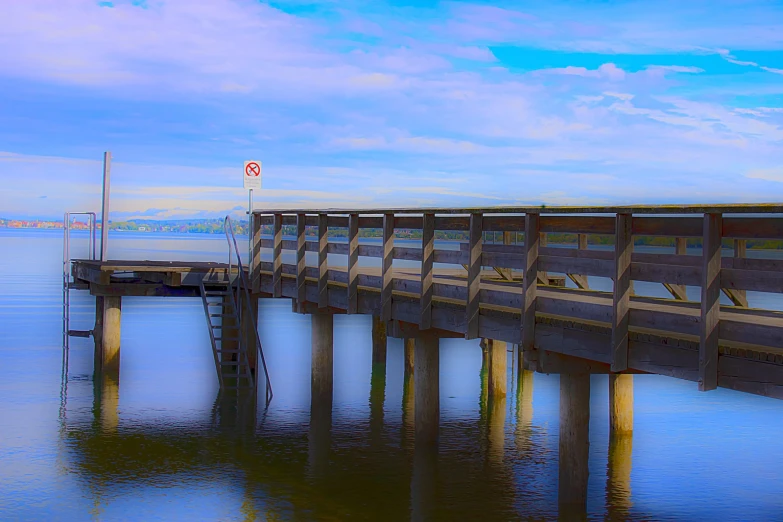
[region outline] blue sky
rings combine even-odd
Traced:
[[[213,0],[201,2],[181,0],[32,0],[4,3],[0,31],[0,217],[58,217],[66,210],[99,208],[102,151],[113,151],[112,219],[218,217],[246,205],[246,194],[241,188],[242,161],[257,158],[264,164],[264,189],[255,196],[256,208],[426,206],[783,201],[783,2],[760,1],[622,2],[370,2]]]

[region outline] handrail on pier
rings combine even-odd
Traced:
[[[721,386],[783,398],[783,313],[749,308],[747,292],[783,293],[783,259],[748,254],[753,247],[778,246],[783,239],[783,203],[738,205],[681,205],[610,207],[523,207],[367,209],[273,209],[254,212],[253,252],[271,248],[272,261],[255,263],[252,279],[261,295],[295,299],[299,310],[332,308],[352,313],[369,313],[417,330],[436,328],[470,338],[487,337],[521,345],[540,369],[544,367],[537,354],[542,341],[547,345],[542,349],[597,361],[613,372],[639,371],[678,375],[698,381],[701,391]],[[634,295],[634,281],[663,284],[671,300]],[[421,245],[395,245],[395,230],[420,231]],[[458,250],[439,247],[435,242],[436,234],[458,233],[463,240]],[[359,243],[360,229],[376,229],[382,245]],[[347,267],[329,267],[328,254],[347,255]],[[600,278],[611,283],[609,292],[592,289],[588,278]],[[579,348],[555,340],[560,335],[575,335],[579,328]],[[359,266],[360,256],[381,260],[380,270]],[[394,259],[420,263],[420,269],[393,269]],[[670,252],[635,249],[635,244],[668,245]],[[296,264],[283,263],[283,250],[296,252]],[[549,274],[564,274],[577,288],[555,288],[565,278]],[[502,233],[503,245],[485,241],[487,234]],[[329,229],[341,229],[342,241],[329,241]],[[283,226],[294,228],[296,240],[283,239]],[[306,252],[317,253],[317,266],[306,265]],[[764,361],[763,368],[747,371],[748,361]],[[272,238],[261,237],[260,228],[271,226]],[[317,228],[317,238],[307,239],[307,227]],[[453,272],[435,265],[466,267]],[[733,305],[720,303],[723,294]],[[485,266],[498,273],[484,274]]]
[[[245,297],[245,307],[246,313],[252,323],[253,330],[256,343],[256,349],[257,353],[260,357],[266,380],[266,398],[267,404],[272,400],[273,394],[271,383],[259,335],[257,322],[251,306],[250,285],[247,277],[243,269],[239,248],[236,239],[232,221],[229,215],[225,217],[224,224],[224,230],[227,239],[229,250],[228,276],[229,280],[233,265],[233,258],[232,254],[236,255],[238,270],[238,276],[235,281],[236,283],[236,310],[239,311],[243,308],[241,304],[243,294]]]

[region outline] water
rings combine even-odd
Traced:
[[[516,400],[515,380],[509,376],[509,398],[489,411],[481,400],[481,355],[477,341],[445,340],[441,343],[441,427],[439,452],[414,451],[409,413],[403,410],[403,343],[389,339],[387,377],[371,382],[370,317],[335,316],[334,406],[331,418],[310,412],[310,318],[292,314],[289,300],[261,300],[260,331],[275,389],[272,405],[220,401],[201,303],[197,299],[125,298],[123,302],[121,386],[93,386],[91,339],[72,339],[68,387],[61,383],[61,234],[56,231],[0,230],[0,375],[0,520],[406,520],[414,511],[434,520],[557,520],[559,397],[559,377],[535,374],[532,413]],[[614,471],[631,468],[625,484],[607,483],[609,445],[606,376],[592,377],[588,518],[628,520],[783,520],[783,446],[778,442],[783,424],[783,402],[726,390],[698,394],[695,383],[647,375],[635,377],[635,430],[631,448],[612,461]],[[226,250],[222,236],[125,234],[112,235],[111,258],[225,260]],[[93,319],[93,298],[73,292],[72,328],[89,328]],[[761,295],[748,297],[779,306],[780,298]],[[74,251],[87,245],[77,232]]]

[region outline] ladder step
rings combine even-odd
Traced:
[[[68,330],[68,335],[74,337],[88,338],[94,333],[90,330]]]
[[[225,292],[221,291],[206,291],[205,290],[204,295],[208,297],[219,296],[226,296],[231,295],[231,293],[226,291]]]
[[[235,315],[233,314],[209,314],[210,317],[232,317]]]
[[[215,337],[215,341],[238,341],[241,339],[238,337]]]
[[[242,362],[240,361],[222,361],[219,363],[223,366],[239,366],[245,363]]]

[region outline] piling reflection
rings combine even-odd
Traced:
[[[533,372],[523,371],[516,375],[515,405],[503,396],[484,398],[474,417],[439,420],[440,413],[432,403],[437,389],[429,385],[429,428],[416,434],[415,427],[415,372],[405,372],[401,416],[382,416],[386,379],[373,371],[370,390],[369,437],[356,432],[349,426],[333,425],[333,398],[328,387],[312,387],[310,414],[297,424],[279,412],[270,417],[254,393],[218,393],[205,419],[174,426],[168,422],[120,423],[118,381],[105,375],[95,379],[92,423],[75,424],[63,432],[72,470],[85,480],[98,514],[106,513],[116,487],[137,481],[139,485],[190,482],[222,483],[237,493],[235,511],[241,520],[308,519],[438,520],[473,519],[479,520],[538,519],[582,520],[586,517],[589,398],[589,375],[561,376],[560,403],[559,465],[541,465],[550,449],[542,446],[533,417]],[[631,435],[611,437],[606,475],[606,518],[617,521],[635,518],[630,500]],[[438,369],[437,357],[425,349],[421,356],[423,375]],[[506,445],[506,422],[515,422],[512,447]],[[558,505],[541,505],[541,499],[558,497]],[[525,479],[543,471],[548,477]],[[514,408],[514,420],[508,417],[508,407]],[[557,466],[558,480],[551,476]],[[520,473],[522,466],[535,466]]]
[[[610,434],[607,470],[606,495],[607,514],[610,520],[627,520],[632,506],[631,499],[631,484],[632,450],[633,435],[630,433]]]

